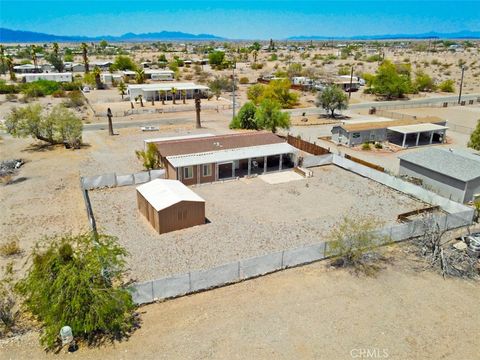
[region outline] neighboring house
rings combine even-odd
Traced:
[[[272,133],[264,132],[250,132],[215,136],[210,134],[188,136],[182,137],[151,139],[144,142],[153,143],[157,146],[161,161],[166,171],[166,178],[179,180],[188,185],[199,184],[240,177],[279,171],[295,167],[297,160],[297,149],[290,145],[283,139]]]
[[[65,71],[74,72],[84,72],[85,70],[85,66],[82,64],[81,63],[65,62],[64,65],[64,69]]]
[[[35,73],[33,74],[24,74],[22,75],[23,81],[27,83],[34,82],[40,80],[46,80],[58,82],[72,82],[72,73]]]
[[[119,83],[124,80],[124,78],[122,74],[112,73],[101,73],[100,76],[101,82],[107,85],[113,85],[114,82],[118,84]]]
[[[149,222],[156,231],[161,234],[194,226],[204,224],[205,222],[205,200],[179,181],[174,180],[156,179],[137,187],[137,201],[138,209]]]
[[[20,74],[37,73],[41,73],[42,71],[41,67],[40,66],[36,66],[36,67],[32,64],[24,64],[22,65],[17,65],[13,67],[14,72]]]
[[[436,148],[430,148],[424,150],[400,156],[400,175],[421,179],[425,187],[443,196],[455,201],[462,203],[471,201],[475,198],[480,196],[480,155],[475,154],[460,150]]]
[[[151,100],[152,98],[155,100],[160,100],[160,91],[164,91],[166,94],[167,100],[171,100],[173,95],[171,91],[174,87],[176,90],[175,99],[181,99],[182,94],[182,90],[185,90],[187,99],[192,98],[196,92],[200,92],[203,96],[207,93],[209,89],[207,86],[199,85],[192,83],[168,82],[169,83],[142,84],[128,85],[127,92],[131,100],[135,99],[138,95],[142,95],[143,100]]]
[[[352,121],[333,126],[331,131],[332,135],[332,141],[338,144],[349,146],[359,145],[366,142],[381,142],[388,141],[404,148],[445,142],[447,129],[445,120],[435,117],[427,117],[425,118],[398,120],[386,119],[379,119],[375,121]]]
[[[147,79],[150,79],[154,81],[173,81],[175,77],[175,73],[173,71],[169,70],[147,69],[149,70],[145,70],[145,74]]]
[[[103,71],[107,71],[109,70],[111,65],[113,65],[113,62],[109,61],[94,61],[89,63],[89,69],[91,70],[96,67],[101,68],[99,69]]]

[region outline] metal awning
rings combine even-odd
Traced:
[[[387,131],[388,130],[396,132],[403,134],[406,134],[419,133],[436,131],[449,129],[448,128],[448,127],[440,125],[429,123],[421,123],[423,124],[418,124],[399,126],[387,127]]]

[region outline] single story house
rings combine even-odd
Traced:
[[[137,187],[137,201],[138,209],[149,222],[156,231],[160,234],[182,229],[206,223],[205,222],[205,200],[179,181],[175,180],[156,179]]]
[[[83,72],[85,71],[85,67],[84,64],[78,63],[69,62],[65,62],[64,65],[64,69],[65,71],[74,72]]]
[[[404,148],[408,147],[424,145],[436,143],[444,143],[446,139],[446,121],[437,117],[424,117],[426,118],[396,120],[379,118],[377,121],[369,121],[345,122],[339,125],[334,125],[331,131],[332,135],[332,141],[338,144],[349,146],[359,145],[366,142],[381,142],[388,141]]]
[[[172,91],[173,87],[177,90],[175,95],[176,99],[181,99],[181,95],[182,90],[185,90],[187,99],[189,98],[193,98],[194,94],[198,92],[202,94],[206,94],[209,89],[207,86],[194,84],[195,83],[173,82],[169,82],[167,83],[143,84],[138,84],[128,85],[127,89],[127,93],[131,99],[135,99],[137,96],[142,95],[143,100],[151,100],[152,98],[155,100],[160,100],[160,91],[165,91],[167,99],[172,99],[173,96]]]
[[[72,82],[72,73],[66,72],[68,73],[44,73],[24,74],[22,75],[23,81],[28,83],[33,82],[40,80],[46,80],[58,82]]]
[[[36,66],[32,64],[24,64],[22,65],[15,65],[13,68],[14,72],[17,73],[22,74],[37,73],[41,73],[42,71],[41,67],[40,66]]]
[[[264,132],[248,132],[223,135],[204,134],[179,137],[163,138],[146,140],[145,143],[155,143],[162,163],[166,171],[166,178],[179,180],[188,185],[199,184],[240,177],[279,171],[297,166],[297,149],[289,144],[283,139],[272,133]]]
[[[99,69],[103,71],[107,71],[109,70],[111,65],[113,65],[113,62],[111,61],[93,61],[89,63],[89,69],[91,70],[96,67],[101,68]]]
[[[123,81],[124,79],[123,74],[105,72],[103,73],[101,73],[100,76],[101,82],[108,85],[112,85],[114,82],[119,83]]]
[[[462,203],[468,202],[480,197],[480,155],[461,150],[437,148],[430,148],[419,151],[406,154],[399,156],[400,162],[400,175],[407,176],[422,180],[423,185],[443,196],[455,201]]]
[[[175,74],[173,71],[169,70],[149,69],[144,71],[147,79],[150,79],[154,81],[173,81],[175,78]]]

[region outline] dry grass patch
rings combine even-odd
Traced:
[[[20,254],[22,252],[17,239],[13,239],[5,243],[0,246],[0,255],[5,256],[12,256]]]

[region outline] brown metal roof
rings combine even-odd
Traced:
[[[178,140],[155,142],[161,156],[163,157],[175,155],[192,154],[221,150],[263,145],[280,143],[285,142],[285,140],[272,133],[266,132],[249,132],[245,133],[240,133],[224,135],[212,136],[201,138],[184,139]]]
[[[423,117],[425,118],[412,119],[408,119],[388,121],[368,122],[359,123],[345,124],[339,125],[344,129],[349,132],[371,130],[380,129],[397,126],[401,126],[421,124],[427,123],[440,124],[445,124],[446,121],[438,117]]]

